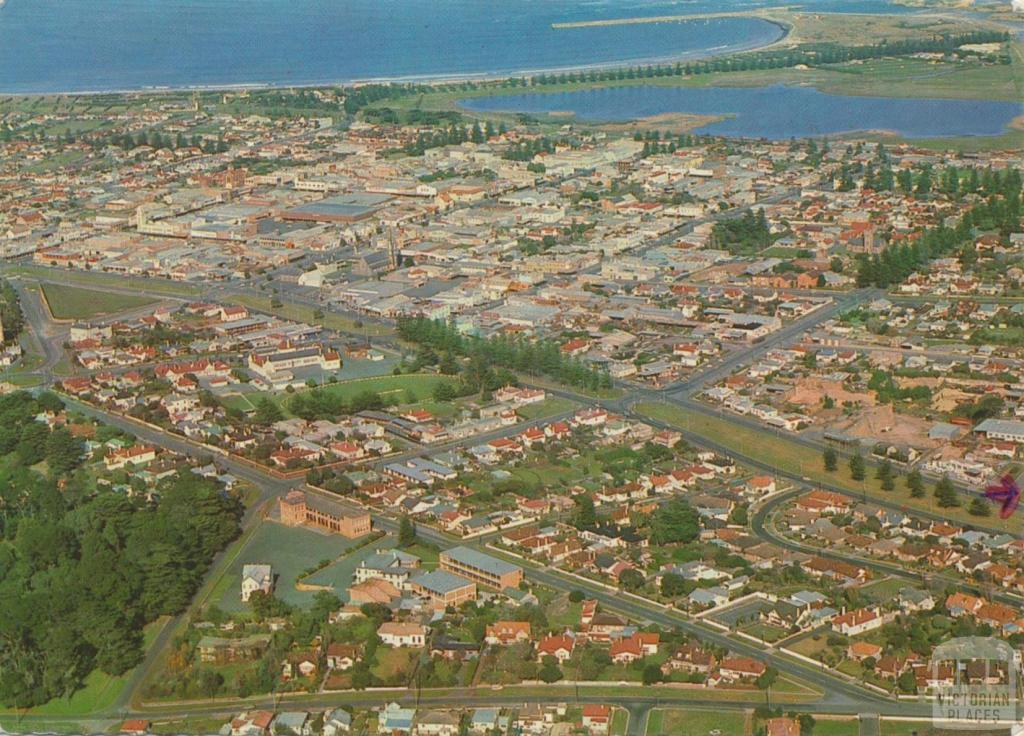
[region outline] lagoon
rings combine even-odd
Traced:
[[[673,113],[731,116],[698,128],[695,132],[727,136],[778,139],[821,136],[858,131],[891,131],[909,138],[924,138],[958,136],[989,136],[1003,133],[1008,123],[1024,112],[1020,103],[977,100],[891,98],[826,94],[810,87],[774,85],[763,87],[683,87],[637,86],[550,93],[534,93],[471,98],[460,101],[462,107],[475,112],[514,112],[536,114],[573,112],[578,119],[596,122],[619,122]]]

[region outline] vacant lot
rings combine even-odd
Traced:
[[[60,320],[86,320],[153,304],[158,301],[144,296],[98,291],[59,284],[43,284],[42,289],[53,317]]]
[[[707,736],[711,731],[716,729],[724,736],[744,736],[746,717],[744,713],[733,711],[689,709],[660,709],[651,712],[648,722],[647,736]]]

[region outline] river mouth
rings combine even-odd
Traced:
[[[472,112],[509,112],[536,115],[572,111],[578,121],[619,124],[673,115],[715,118],[690,128],[693,132],[736,137],[779,139],[815,137],[877,130],[907,138],[931,138],[1002,135],[1021,114],[1021,105],[1007,101],[876,97],[830,94],[805,86],[776,85],[760,87],[690,87],[634,86],[461,99],[460,106]]]

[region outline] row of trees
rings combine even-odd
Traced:
[[[536,375],[544,375],[569,385],[595,390],[612,386],[607,372],[587,366],[578,360],[562,353],[558,344],[548,339],[534,340],[501,336],[486,338],[464,335],[450,322],[416,317],[398,319],[398,333],[404,339],[440,352],[470,358],[470,365],[477,365],[482,370],[500,368]],[[483,386],[483,382],[471,381],[470,385]]]
[[[774,69],[807,65],[830,64],[907,55],[921,52],[951,54],[964,44],[1004,42],[1010,38],[1008,33],[996,31],[977,31],[961,34],[945,34],[931,37],[898,41],[883,41],[877,44],[857,46],[844,46],[833,44],[806,45],[801,48],[743,54],[700,62],[651,65],[624,68],[536,75],[527,79],[511,80],[508,86],[537,86],[588,83],[594,82],[698,75],[710,73]]]
[[[503,153],[502,158],[507,160],[520,161],[531,161],[537,155],[543,153],[555,153],[556,142],[550,138],[546,136],[520,142],[511,146]]]
[[[939,508],[953,508],[961,505],[961,499],[952,481],[944,475],[934,486],[933,493]],[[891,491],[896,489],[897,472],[892,462],[884,458],[876,467],[876,477],[882,490]],[[921,473],[915,467],[904,478],[904,483],[912,498],[923,498],[926,494],[925,482]],[[858,452],[850,456],[848,463],[851,480],[864,481],[867,475],[866,459]],[[823,467],[828,472],[835,472],[838,468],[839,457],[837,451],[831,447],[826,447],[823,451]],[[982,498],[975,498],[969,508],[970,513],[980,516],[987,516],[990,512],[989,507]]]
[[[466,142],[483,143],[499,134],[499,129],[495,127],[491,121],[487,121],[483,126],[478,122],[471,125],[466,125],[453,123],[446,128],[437,128],[430,133],[423,132],[419,133],[416,140],[405,145],[402,150],[409,155],[418,156],[423,154],[426,150],[451,145],[458,145]],[[504,133],[504,124],[502,124],[500,133]]]

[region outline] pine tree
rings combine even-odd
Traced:
[[[852,456],[849,462],[849,466],[851,478],[858,481],[865,479],[865,462],[863,457],[859,452]]]
[[[400,522],[398,541],[398,546],[404,548],[415,544],[417,538],[415,526],[408,516],[403,516]]]
[[[906,484],[912,498],[922,498],[925,494],[925,486],[920,471],[915,468],[906,476]]]
[[[877,477],[880,482],[881,488],[886,491],[892,491],[895,486],[893,468],[890,460],[884,460],[879,466],[877,472]]]
[[[991,511],[989,503],[984,499],[980,497],[975,497],[969,505],[968,512],[972,515],[982,517],[986,517],[990,515]]]
[[[824,469],[828,472],[834,472],[838,466],[838,461],[837,454],[834,448],[830,447],[826,447],[823,452],[823,457]]]
[[[940,508],[948,508],[960,506],[961,503],[955,488],[949,478],[945,476],[936,484],[934,491],[934,495]]]

